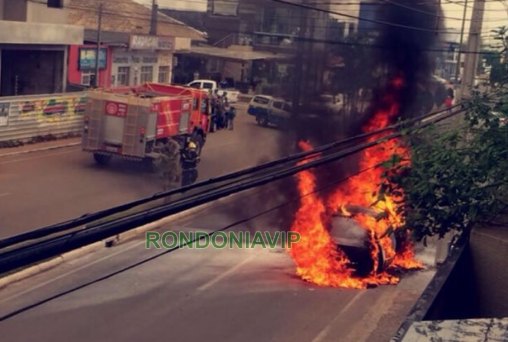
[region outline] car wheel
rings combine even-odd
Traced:
[[[111,155],[102,154],[98,153],[94,153],[93,155],[95,162],[99,165],[104,166],[108,165],[111,160]]]
[[[265,127],[268,126],[268,120],[267,116],[258,116],[257,119],[257,123],[260,125]]]

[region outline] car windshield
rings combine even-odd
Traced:
[[[265,105],[269,103],[271,101],[268,98],[260,96],[256,96],[253,100],[254,103],[261,104]]]

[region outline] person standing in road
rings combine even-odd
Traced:
[[[217,89],[212,93],[211,98],[211,109],[210,128],[210,132],[213,132],[218,129],[217,122],[218,113],[219,109],[219,100],[218,91]]]
[[[229,130],[233,130],[234,128],[234,119],[236,115],[236,108],[232,106],[230,106],[230,107],[226,114],[226,121],[227,121],[226,125]]]

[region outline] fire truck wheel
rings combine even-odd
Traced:
[[[93,155],[95,162],[99,165],[103,166],[108,165],[111,159],[111,155],[100,154],[98,153],[94,153]]]

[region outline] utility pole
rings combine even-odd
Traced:
[[[464,6],[462,23],[460,36],[460,40],[458,52],[458,60],[455,73],[455,79],[457,82],[460,76],[461,64],[462,53],[463,41],[465,29],[465,25],[467,12],[468,4],[468,0],[465,0]]]
[[[479,57],[481,41],[481,35],[485,4],[486,0],[474,0],[473,10],[468,41],[467,48],[467,53],[465,57],[464,73],[462,81],[460,98],[466,98],[470,97],[473,88]]]
[[[152,11],[151,18],[150,35],[157,35],[157,29],[158,9],[158,5],[157,0],[152,0]]]
[[[103,10],[103,5],[102,1],[99,5],[98,14],[98,18],[97,39],[97,44],[95,60],[95,78],[93,86],[98,87],[100,83],[99,69],[100,70],[99,64],[99,60],[101,41],[102,18]]]

